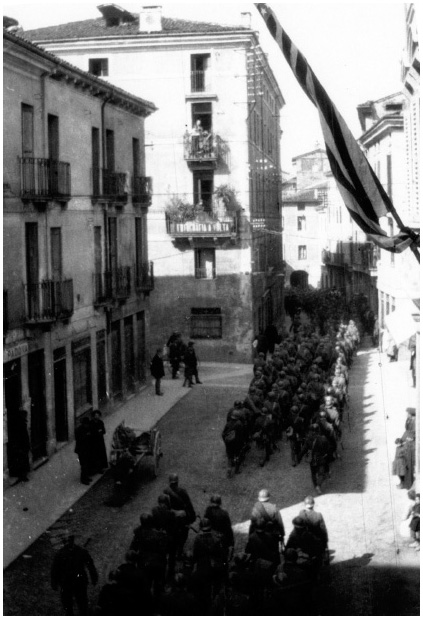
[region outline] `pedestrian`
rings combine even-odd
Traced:
[[[101,418],[102,416],[100,409],[92,410],[92,414],[90,422],[91,443],[92,449],[92,473],[103,473],[108,467],[107,453],[104,438],[105,432],[106,432],[104,424]]]
[[[405,441],[398,437],[395,441],[396,446],[395,457],[392,466],[392,474],[398,476],[400,482],[396,487],[402,489],[406,488],[405,483],[405,478],[407,471],[407,465],[406,452]]]
[[[415,502],[411,506],[405,519],[406,520],[411,517],[409,525],[410,531],[410,535],[413,540],[409,545],[409,547],[414,547],[418,552],[420,549],[420,494],[416,493]]]
[[[175,512],[177,525],[177,558],[182,556],[183,548],[188,536],[188,527],[195,521],[196,517],[195,511],[188,493],[185,489],[179,486],[179,479],[177,474],[174,473],[169,475],[169,483],[168,487],[164,489],[163,494],[169,498],[169,508]]]
[[[173,335],[169,340],[168,344],[169,350],[169,360],[172,370],[172,379],[176,379],[178,375],[184,347],[179,333],[175,331]]]
[[[152,375],[155,379],[155,393],[160,396],[164,395],[161,389],[161,380],[165,375],[162,351],[163,350],[157,347],[156,353],[151,362],[150,366],[150,370]]]
[[[8,452],[9,456],[9,474],[13,477],[17,477],[18,481],[29,482],[28,474],[30,470],[29,452],[30,450],[30,442],[27,425],[27,419],[28,415],[25,409],[21,408],[15,413],[11,414],[9,420]]]
[[[81,469],[80,482],[85,485],[89,485],[92,480],[90,477],[92,466],[92,446],[90,422],[88,417],[83,417],[75,432],[75,452],[78,456]]]
[[[278,542],[282,550],[284,543],[285,531],[283,522],[280,511],[277,508],[275,504],[270,502],[270,492],[266,489],[261,489],[258,494],[258,499],[252,509],[249,533],[250,535],[255,529],[259,520],[263,520],[267,531],[270,531]]]
[[[194,346],[194,342],[190,341],[185,352],[184,357],[184,361],[186,373],[185,377],[184,386],[188,379],[188,386],[192,386],[194,384],[192,379],[195,378],[196,384],[202,384],[199,378],[198,373],[198,360]]]
[[[51,582],[53,590],[60,590],[61,599],[66,615],[73,615],[73,600],[75,599],[79,610],[79,614],[83,616],[88,615],[88,601],[87,592],[88,582],[87,569],[94,587],[98,580],[98,575],[92,557],[86,549],[76,544],[74,540],[74,535],[69,535],[66,540],[64,545],[56,554],[53,560],[51,571]]]

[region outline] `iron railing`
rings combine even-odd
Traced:
[[[59,281],[49,280],[44,280],[37,283],[24,285],[26,300],[26,322],[49,322],[61,319],[69,318],[73,313],[74,309],[73,286],[73,279]]]
[[[196,219],[183,222],[177,222],[167,219],[167,233],[174,237],[197,237],[202,236],[219,237],[230,237],[237,233],[237,217],[227,217],[223,220],[214,218],[210,216],[207,221],[200,221]]]
[[[152,195],[153,191],[152,184],[152,177],[134,177],[133,180],[132,196],[132,200],[134,204],[140,204],[146,206],[150,206],[152,201]]]
[[[29,157],[20,157],[21,177],[21,197],[25,199],[34,199],[45,200],[57,198],[60,199],[69,198],[71,194],[71,171],[70,164],[65,162],[49,159]]]
[[[154,288],[154,266],[152,261],[148,261],[150,262],[145,262],[134,267],[135,273],[135,287],[137,291],[152,291]]]
[[[338,266],[343,266],[344,264],[344,255],[340,252],[332,252],[326,249],[322,250],[322,262],[325,264],[332,264]]]
[[[96,198],[100,197],[112,201],[126,203],[128,194],[127,177],[126,173],[111,171],[107,169],[97,168],[92,168],[92,195]]]
[[[131,267],[118,267],[118,268],[100,273],[93,273],[93,298],[94,305],[103,305],[111,302],[117,299],[125,299],[129,297],[131,293]]]
[[[113,298],[112,274],[110,271],[94,273],[93,278],[94,305],[101,305],[111,301]]]
[[[113,296],[119,299],[125,299],[129,297],[131,293],[131,267],[126,266],[124,267],[118,267],[116,271],[112,271],[112,280]]]
[[[223,143],[220,137],[216,133],[204,131],[202,134],[188,133],[184,134],[184,159],[187,161],[207,161],[214,162],[224,155]]]

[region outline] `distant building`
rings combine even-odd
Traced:
[[[28,411],[32,463],[36,465],[73,437],[76,423],[94,408],[106,408],[122,397],[134,391],[145,379],[149,315],[149,294],[153,288],[152,266],[148,259],[147,234],[147,210],[151,200],[151,180],[145,176],[144,139],[144,119],[155,111],[155,106],[75,67],[10,32],[3,30],[3,147],[4,194],[3,233],[4,440],[4,470],[8,467],[8,444],[14,416],[21,406]]]
[[[349,302],[359,295],[366,298],[370,308],[376,311],[377,303],[375,272],[377,251],[373,244],[366,241],[366,236],[352,220],[344,204],[331,171],[326,151],[320,147],[314,150],[297,156],[293,160],[295,175],[283,183],[282,202],[283,226],[283,254],[285,259],[286,279],[290,286],[310,286],[314,288],[335,288],[342,291]]]
[[[159,110],[147,123],[146,144],[147,169],[155,183],[153,203],[149,213],[149,247],[155,266],[156,287],[151,299],[151,346],[163,345],[173,331],[181,332],[183,339],[194,339],[200,359],[219,361],[250,361],[254,333],[276,320],[282,321],[283,295],[280,195],[281,181],[280,158],[280,112],[284,101],[266,57],[260,47],[257,33],[250,28],[249,14],[243,14],[244,26],[228,26],[165,18],[160,7],[144,7],[137,15],[111,4],[99,6],[102,16],[97,19],[28,31],[25,35],[70,62],[136,94],[155,100]]]

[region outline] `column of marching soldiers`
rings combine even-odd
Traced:
[[[271,502],[269,491],[262,489],[252,510],[247,542],[243,553],[234,554],[235,539],[229,513],[224,509],[220,495],[212,495],[202,518],[196,513],[187,491],[179,485],[178,475],[170,474],[168,486],[158,498],[158,503],[151,511],[142,513],[124,563],[109,574],[108,581],[101,589],[97,609],[99,615],[284,615],[315,614],[314,596],[321,568],[329,560],[328,535],[322,515],[314,510],[314,497],[306,496],[304,508],[293,521],[294,527],[286,542],[284,526],[279,509]],[[342,425],[344,416],[348,415],[348,372],[360,340],[359,331],[354,320],[347,323],[329,317],[323,337],[312,324],[304,325],[298,320],[293,321],[293,333],[277,344],[270,356],[258,350],[254,365],[254,375],[244,401],[237,400],[229,411],[222,435],[228,459],[228,477],[238,472],[247,454],[254,444],[260,455],[260,465],[264,466],[285,436],[290,446],[292,466],[297,466],[304,459],[308,461],[315,493],[321,495],[323,482],[329,477],[331,464],[339,457],[338,449],[342,442]],[[72,586],[66,603],[64,596],[66,585],[59,583],[65,610],[72,615],[72,596],[87,615],[87,576],[79,592]],[[75,545],[72,536],[51,569],[57,581],[60,572],[66,573],[66,554],[75,557]],[[81,548],[78,558],[81,573],[88,568],[94,583],[97,579],[96,569],[87,551]],[[190,528],[196,532],[191,551],[187,551],[186,544]]]

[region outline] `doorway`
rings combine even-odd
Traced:
[[[31,437],[30,435],[32,455],[34,461],[46,456],[47,436],[46,411],[45,394],[45,375],[44,354],[44,350],[39,350],[28,355],[28,374],[29,392],[31,400]]]

